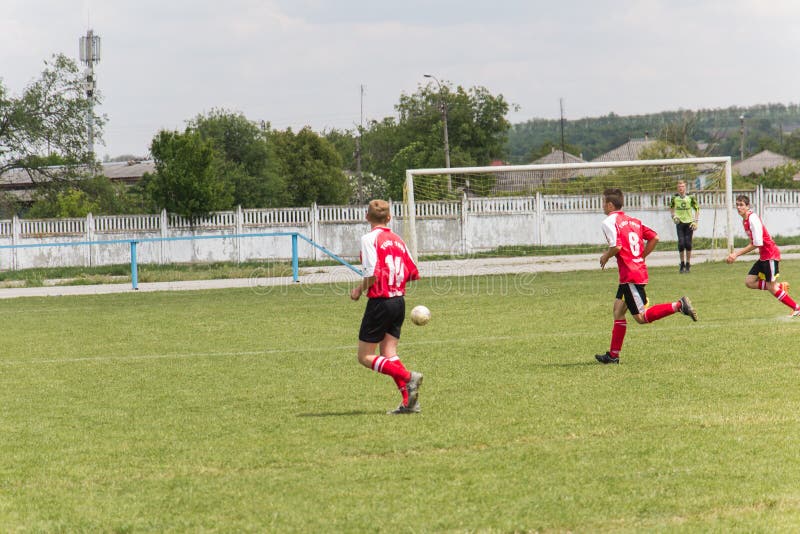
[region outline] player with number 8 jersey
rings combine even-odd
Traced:
[[[628,310],[639,324],[650,323],[673,314],[679,311],[697,321],[697,315],[688,297],[682,297],[675,301],[649,306],[645,288],[649,280],[645,258],[654,250],[658,240],[658,234],[639,220],[624,213],[622,209],[624,196],[620,189],[605,189],[603,196],[603,209],[607,216],[601,225],[609,248],[600,257],[600,265],[603,269],[612,257],[616,258],[619,274],[619,283],[613,307],[614,320],[610,349],[604,354],[596,354],[596,359],[603,364],[619,363],[619,357],[626,331],[627,325],[625,315]]]
[[[423,374],[406,370],[397,353],[397,348],[405,315],[405,288],[407,281],[419,279],[418,268],[411,257],[403,240],[386,226],[391,219],[389,203],[382,200],[371,200],[366,216],[372,230],[361,238],[361,256],[363,275],[361,283],[352,289],[350,294],[351,300],[358,300],[365,290],[369,300],[365,309],[359,333],[358,360],[362,365],[380,373],[388,375],[394,380],[401,394],[402,400],[398,408],[388,413],[393,414],[419,413],[418,393]]]

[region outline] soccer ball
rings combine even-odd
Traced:
[[[410,314],[411,320],[415,325],[421,326],[425,325],[429,322],[431,318],[431,314],[430,310],[426,306],[418,305],[412,309]]]

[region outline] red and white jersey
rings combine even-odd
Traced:
[[[415,280],[419,278],[418,268],[409,254],[406,246],[402,239],[387,227],[377,227],[361,238],[361,258],[364,277],[375,276],[375,281],[366,294],[368,298],[387,298],[405,295],[405,285],[408,280]]]
[[[779,249],[772,239],[767,230],[764,226],[759,216],[752,211],[748,211],[743,221],[744,229],[750,240],[753,245],[759,248],[760,260],[780,260],[781,258]]]
[[[619,273],[619,283],[648,284],[648,275],[645,260],[642,255],[647,241],[657,237],[657,233],[652,229],[644,225],[640,220],[627,216],[623,211],[616,211],[609,214],[602,224],[603,232],[610,247],[619,247],[620,250],[616,256]]]

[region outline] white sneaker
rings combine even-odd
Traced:
[[[407,407],[402,403],[394,410],[388,411],[387,414],[390,415],[408,414],[421,413],[421,407],[418,402],[412,407]]]
[[[423,375],[418,372],[412,371],[410,379],[406,385],[406,389],[408,394],[408,408],[413,409],[417,404],[419,392],[419,388],[421,385],[423,379]]]

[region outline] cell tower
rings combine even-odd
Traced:
[[[93,113],[94,95],[96,84],[94,73],[94,64],[100,61],[101,41],[99,36],[94,34],[93,29],[88,29],[85,36],[80,37],[79,47],[80,61],[84,63],[87,67],[84,73],[84,85],[89,103],[89,109],[87,115],[87,127],[88,139],[87,148],[88,152],[93,158],[94,150],[94,128]]]

